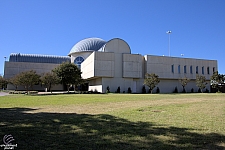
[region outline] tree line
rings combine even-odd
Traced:
[[[69,87],[70,89],[71,85],[75,87],[76,86],[81,84],[85,82],[81,77],[81,72],[79,68],[75,64],[68,62],[66,62],[61,64],[50,72],[40,75],[36,73],[37,72],[33,70],[22,72],[16,75],[9,79],[4,79],[1,75],[0,78],[0,88],[2,89],[6,89],[8,83],[14,85],[16,90],[17,90],[18,86],[22,86],[26,89],[27,93],[35,85],[41,84],[47,88],[47,91],[51,91],[52,87],[55,85],[59,84],[63,84],[67,86],[67,90],[69,93]],[[149,92],[152,94],[153,90],[160,81],[159,76],[154,73],[149,74],[148,72],[145,76],[144,85],[148,86],[149,88]],[[225,79],[225,75],[221,74],[219,74],[218,71],[214,72],[210,79],[211,79],[211,83],[212,87],[217,89],[218,93],[221,85],[224,84]],[[197,75],[196,78],[196,85],[203,93],[203,90],[206,86],[207,84],[205,76]],[[183,88],[183,92],[185,93],[185,87],[190,81],[191,80],[185,77],[180,79],[179,80]]]
[[[6,88],[8,83],[12,84],[15,88],[17,91],[18,86],[23,86],[26,90],[27,92],[32,89],[34,85],[36,85],[40,84],[47,88],[48,89],[46,90],[51,92],[52,87],[58,84],[64,84],[67,86],[67,90],[69,93],[69,88],[70,88],[72,84],[74,87],[78,85],[83,83],[83,79],[81,77],[81,72],[79,68],[75,64],[68,62],[64,62],[50,72],[42,74],[42,75],[37,74],[36,71],[32,70],[27,71],[16,74],[16,75],[9,79],[4,79],[1,75],[0,78],[0,85],[1,89],[4,88]]]
[[[149,92],[152,93],[153,91],[153,90],[160,81],[159,76],[157,74],[153,73],[149,74],[150,73],[146,73],[145,77],[144,84],[145,85],[149,87]],[[211,84],[213,88],[216,88],[219,93],[220,86],[225,84],[224,82],[225,80],[225,75],[217,73],[219,72],[217,71],[215,72],[214,72],[210,79],[211,80]],[[207,84],[208,84],[206,79],[205,76],[197,75],[196,78],[196,85],[201,91],[202,93],[205,88]],[[191,80],[186,77],[179,79],[179,81],[181,84],[183,88],[183,93],[186,93],[185,88],[185,87],[190,81]]]

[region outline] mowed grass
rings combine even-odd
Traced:
[[[71,94],[40,96],[14,95],[0,97],[0,138],[7,134],[11,134],[15,139],[14,143],[18,144],[17,149],[98,149],[225,149],[225,94],[211,94],[118,94]]]

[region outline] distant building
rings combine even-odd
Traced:
[[[33,69],[40,73],[48,72],[64,61],[70,61],[75,64],[81,69],[82,77],[88,81],[88,90],[91,90],[105,93],[108,86],[111,92],[115,92],[119,86],[121,92],[127,92],[130,87],[133,93],[141,93],[146,73],[154,73],[159,75],[160,83],[156,86],[160,88],[160,93],[172,93],[176,86],[179,92],[183,91],[179,79],[186,77],[192,80],[185,86],[186,92],[191,92],[192,87],[196,93],[198,89],[195,82],[196,75],[204,75],[209,83],[210,81],[210,77],[213,73],[213,72],[218,70],[216,60],[209,60],[186,58],[159,56],[147,55],[143,56],[139,54],[132,54],[129,45],[124,40],[117,38],[107,41],[105,41],[99,38],[88,38],[81,41],[74,45],[69,54],[70,57],[64,56],[57,56],[59,57],[52,56],[17,54],[11,54],[9,61],[5,63],[5,77],[9,78],[20,72]],[[210,84],[208,84],[206,88],[210,91]],[[57,89],[62,91],[62,88]],[[9,88],[13,88],[11,85]]]

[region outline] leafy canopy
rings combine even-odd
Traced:
[[[63,63],[54,69],[53,72],[56,73],[56,74],[59,78],[60,82],[62,82],[62,83],[67,85],[68,90],[69,92],[69,87],[72,85],[77,85],[81,83],[82,81],[81,76],[81,72],[79,68],[75,64],[68,62],[64,62],[66,63]]]
[[[201,90],[202,93],[203,91],[203,90],[206,86],[208,84],[206,80],[206,77],[205,76],[197,75],[196,78],[196,86],[200,88]]]
[[[185,91],[185,87],[190,81],[191,80],[186,77],[179,79],[179,81],[181,84],[183,88],[183,93],[187,92]]]
[[[0,75],[0,89],[5,88],[7,87],[8,81]]]
[[[33,85],[38,84],[39,84],[40,80],[40,75],[39,75],[35,72],[37,71],[32,70],[28,71],[22,72],[18,74],[18,80],[20,85],[24,86],[24,87],[27,91],[31,88],[32,88]]]
[[[47,72],[49,73],[45,73],[42,77],[41,75],[41,81],[44,86],[45,84],[45,88],[46,87],[48,91],[51,91],[52,86],[53,86],[59,83],[59,79],[57,75],[56,74],[52,72]]]
[[[144,83],[144,85],[148,86],[151,93],[152,93],[152,91],[160,81],[159,78],[159,76],[154,73],[148,74],[150,73],[146,73]]]
[[[211,77],[211,83],[212,87],[217,89],[219,92],[219,86],[223,84],[224,84],[225,79],[225,75],[217,73],[219,72],[217,70],[216,73],[215,71]]]

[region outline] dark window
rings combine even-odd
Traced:
[[[180,73],[180,64],[178,67],[178,73]]]
[[[207,74],[210,74],[210,70],[208,66],[207,69]]]
[[[192,66],[190,66],[190,73],[192,74],[193,73],[192,68]]]
[[[74,60],[74,65],[75,63],[78,67],[79,69],[81,67],[81,63],[84,61],[83,57],[79,56],[75,58],[77,59]]]
[[[196,74],[198,74],[198,66],[196,66]]]
[[[213,74],[215,71],[215,67],[213,67]]]
[[[174,65],[172,65],[171,68],[172,73],[174,73]]]
[[[204,67],[202,67],[202,74],[204,74]]]
[[[185,64],[184,69],[184,73],[187,73],[186,66]]]

